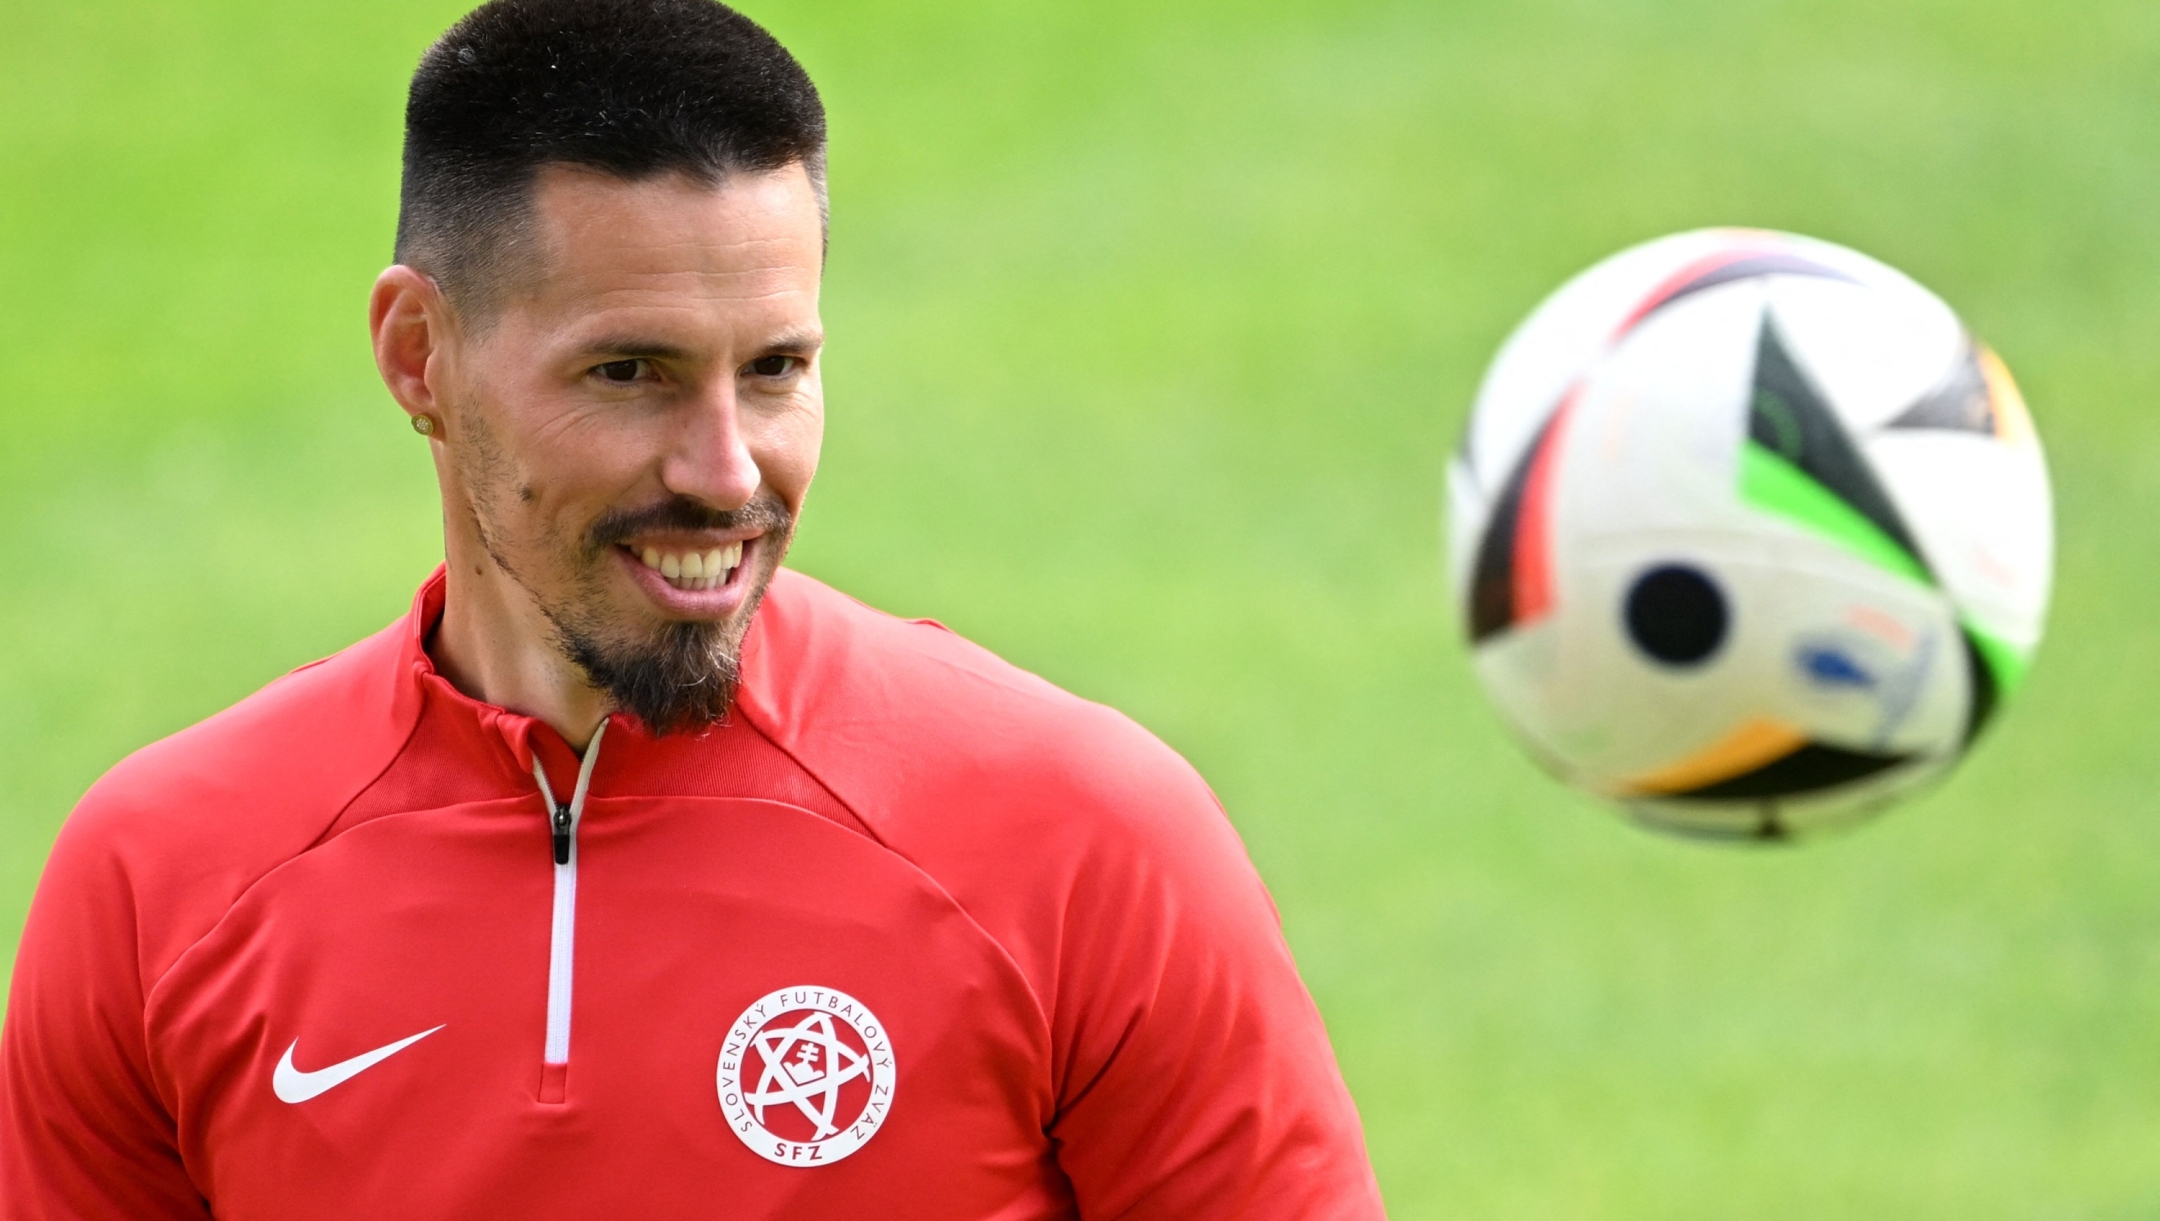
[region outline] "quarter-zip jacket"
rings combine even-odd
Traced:
[[[27,922],[0,1044],[0,1218],[253,1219],[555,1217],[836,1218],[1368,1218],[1381,1214],[1357,1120],[1261,884],[1210,792],[1183,761],[1132,722],[1011,667],[935,625],[896,620],[783,571],[745,641],[744,683],[730,718],[702,734],[655,738],[631,717],[612,716],[581,759],[544,725],[464,696],[436,674],[423,645],[442,609],[440,572],[392,627],[121,763],[84,797],[57,841]]]

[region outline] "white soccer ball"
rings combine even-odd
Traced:
[[[1509,338],[1486,375],[1450,476],[1451,577],[1484,688],[1533,755],[1563,780],[1614,800],[1658,828],[1721,837],[1782,838],[1857,818],[1949,769],[2021,678],[2042,633],[2052,571],[2052,498],[2039,440],[2009,372],[1940,299],[1897,271],[1841,246],[1785,234],[1727,228],[1679,234],[1624,251],[1566,283]]]

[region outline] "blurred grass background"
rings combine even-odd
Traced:
[[[1274,892],[1362,1109],[1381,1182],[1398,1218],[2133,1218],[2160,1214],[2160,634],[2160,425],[2151,403],[2160,344],[2160,8],[2145,0],[1534,0],[769,2],[750,9],[796,50],[825,89],[834,125],[828,453],[796,564],[880,606],[941,619],[1071,688],[1126,708],[1196,760],[1223,795]],[[1543,780],[1506,740],[1474,691],[1439,584],[1439,473],[1485,358],[1518,317],[1565,275],[1636,239],[1713,222],[1785,227],[1852,244],[1941,291],[2021,374],[2058,478],[2062,546],[2054,629],[2029,686],[1966,769],[1935,794],[1852,836],[1790,852],[1717,851],[1644,836]],[[428,463],[372,373],[362,298],[390,248],[404,78],[460,3],[82,2],[16,7],[0,49],[0,779],[0,941],[11,947],[49,841],[75,796],[118,756],[399,615],[439,549]]]

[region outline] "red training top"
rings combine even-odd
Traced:
[[[935,625],[899,621],[783,571],[749,633],[736,714],[701,735],[654,739],[632,717],[611,717],[582,762],[544,725],[461,695],[435,672],[422,645],[443,607],[440,572],[401,622],[124,761],[90,790],[61,832],[30,912],[0,1043],[0,1217],[249,1219],[549,1217],[1311,1219],[1381,1216],[1357,1117],[1261,884],[1210,792],[1184,761],[1130,721],[1013,668]]]

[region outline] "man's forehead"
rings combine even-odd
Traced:
[[[697,308],[701,304],[725,305],[761,313],[814,310],[823,252],[821,216],[807,175],[798,163],[772,171],[735,173],[713,183],[674,173],[633,180],[572,166],[547,167],[535,181],[530,222],[535,256],[524,304],[550,312]]]

